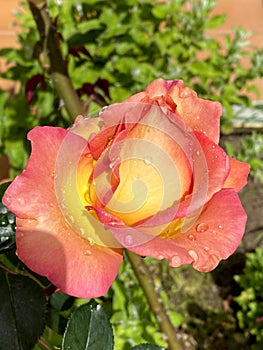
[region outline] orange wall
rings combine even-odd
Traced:
[[[221,26],[218,30],[209,31],[208,34],[216,37],[220,40],[224,34],[231,33],[235,26],[241,26],[252,32],[250,40],[253,44],[253,45],[262,46],[263,42],[263,0],[218,0],[214,13],[225,13],[228,15],[225,24]],[[14,18],[11,11],[18,7],[20,0],[1,0],[0,23],[0,48],[12,45],[17,45],[16,39],[15,30],[12,26],[12,22]],[[263,99],[263,78],[257,80],[257,84],[261,91],[260,99]],[[0,59],[0,75],[4,64]],[[1,88],[1,81],[0,86]]]

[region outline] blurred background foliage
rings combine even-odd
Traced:
[[[86,114],[93,115],[104,105],[125,99],[132,94],[143,90],[150,82],[159,77],[166,79],[182,79],[202,97],[220,101],[225,109],[222,124],[222,131],[227,132],[231,131],[231,121],[233,117],[233,105],[252,106],[247,94],[252,92],[257,93],[253,80],[263,75],[263,49],[253,48],[247,49],[249,33],[241,28],[235,29],[233,37],[225,36],[224,50],[216,40],[206,35],[206,30],[219,27],[225,21],[226,15],[211,16],[211,12],[216,3],[216,0],[181,0],[163,1],[141,0],[119,0],[112,2],[104,0],[48,0],[48,6],[53,24],[59,34],[61,50],[69,76],[85,107]],[[17,12],[16,23],[21,29],[17,37],[21,48],[0,49],[0,55],[6,58],[13,66],[4,73],[3,77],[17,81],[20,85],[19,92],[11,96],[6,92],[0,91],[0,121],[2,126],[0,133],[0,154],[8,155],[12,171],[12,176],[20,172],[28,160],[29,146],[25,141],[27,131],[37,125],[54,125],[66,127],[73,123],[62,102],[58,97],[50,80],[49,65],[39,41],[39,35],[26,1],[22,1],[24,11]],[[244,67],[244,59],[248,62],[248,66]]]

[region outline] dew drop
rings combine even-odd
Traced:
[[[191,90],[187,88],[185,88],[179,92],[179,97],[182,98],[186,98],[191,96]]]
[[[87,239],[90,245],[93,246],[95,243],[93,238],[89,237]]]
[[[82,228],[78,229],[80,230],[80,232],[82,235],[83,237],[85,234],[85,230]]]
[[[163,255],[159,255],[158,254],[157,259],[161,260],[165,258],[164,257]]]
[[[200,116],[196,116],[196,119],[199,120],[200,118]]]
[[[205,223],[201,223],[196,226],[196,231],[199,232],[204,232],[208,230],[209,226]]]
[[[23,198],[19,197],[18,199],[17,197],[17,201],[18,201],[20,205],[25,205],[25,200]]]
[[[200,155],[200,151],[196,151],[196,155],[199,156]]]
[[[125,244],[130,246],[131,245],[133,244],[133,239],[132,235],[126,235],[124,240]]]
[[[177,267],[181,265],[181,259],[178,255],[174,255],[171,260],[171,264],[173,267]]]
[[[74,218],[71,214],[69,217],[70,222],[73,223],[74,223]]]
[[[220,157],[217,155],[215,155],[215,158],[218,159]]]
[[[218,225],[218,228],[222,230],[223,229],[223,225]]]
[[[5,202],[7,206],[11,204],[12,202],[12,198],[11,197],[6,195],[5,198]]]
[[[213,149],[217,148],[216,147],[213,143],[212,148]]]
[[[209,247],[205,246],[204,249],[207,253],[210,249]]]
[[[196,239],[196,237],[192,234],[190,234],[186,237],[191,241],[195,241]]]
[[[84,255],[89,256],[92,254],[90,250],[85,249],[84,251]]]
[[[150,156],[146,158],[145,157],[144,161],[146,165],[151,165],[152,163],[152,158]]]
[[[196,251],[194,250],[189,250],[188,253],[190,257],[195,261],[193,262],[197,262],[198,260],[198,255]]]

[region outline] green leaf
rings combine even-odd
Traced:
[[[2,203],[2,198],[6,189],[9,186],[10,182],[6,183],[4,183],[0,185],[0,201],[1,199],[0,206],[0,254],[4,253],[7,251],[12,249],[15,245],[15,217]]]
[[[129,350],[166,350],[165,348],[161,347],[151,344],[141,344],[139,345],[138,345],[134,347],[133,347]]]
[[[44,321],[46,306],[45,297],[43,291],[39,285],[31,279],[27,277],[0,272],[0,311],[0,349],[19,350],[31,350],[44,330]]]
[[[102,306],[92,301],[87,304],[85,304],[76,309],[69,321],[64,335],[62,346],[63,350],[75,349],[82,350],[102,350],[106,349],[109,350],[113,349],[113,334],[111,326],[107,316]]]
[[[226,20],[227,16],[225,15],[217,15],[213,16],[211,19],[210,18],[206,24],[206,29],[213,29],[217,28],[223,24]]]

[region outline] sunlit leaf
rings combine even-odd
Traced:
[[[112,329],[107,316],[102,306],[94,302],[90,302],[79,307],[73,314],[69,321],[64,335],[62,347],[63,350],[77,349],[80,350],[92,350],[105,349],[109,350],[113,349],[113,336]]]

